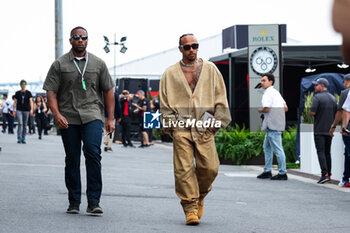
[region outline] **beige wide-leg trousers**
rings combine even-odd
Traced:
[[[198,200],[203,199],[211,189],[211,186],[218,173],[219,163],[218,157],[215,145],[214,136],[211,132],[206,132],[203,139],[194,141],[190,130],[177,130],[173,132],[174,169],[175,181],[175,190],[177,195],[181,200],[181,204],[183,207],[185,214],[192,212],[196,214],[198,213]]]

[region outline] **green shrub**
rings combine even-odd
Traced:
[[[220,130],[215,138],[216,145],[219,157],[227,159],[231,159],[233,161],[238,165],[243,164],[253,156],[259,156],[262,152],[262,146],[264,138],[264,132],[251,133],[243,126],[240,130],[240,128],[236,123],[235,128],[230,127],[226,130]]]
[[[314,92],[308,92],[308,95],[304,95],[305,101],[304,106],[304,110],[302,114],[303,119],[303,123],[313,124],[312,123],[314,122],[314,118],[310,115],[310,110],[312,103],[313,98],[314,96]]]
[[[292,163],[296,161],[296,155],[295,157],[296,151],[296,143],[297,127],[289,127],[288,130],[284,131],[283,134],[282,141],[283,147],[286,157],[286,162],[288,163]]]
[[[152,133],[154,139],[159,141],[160,139],[161,141],[160,130],[158,129],[154,129],[153,128]]]
[[[230,159],[238,165],[245,164],[247,160],[251,159],[253,155],[254,156],[258,156],[263,154],[263,145],[265,137],[265,132],[259,132],[251,133],[244,125],[241,129],[236,123],[235,127],[229,127],[225,130],[220,130],[217,134],[215,138],[216,146],[219,158]],[[295,162],[295,156],[296,134],[296,126],[283,132],[283,136],[282,141],[286,157],[287,162]]]

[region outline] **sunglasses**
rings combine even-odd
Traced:
[[[88,36],[86,35],[72,35],[71,39],[72,38],[75,40],[79,40],[81,38],[83,40],[87,40],[88,38]]]
[[[199,45],[198,43],[195,43],[191,45],[181,45],[182,48],[186,51],[190,50],[191,48],[195,50],[196,49],[198,49]]]
[[[26,83],[22,83],[19,85],[26,85]]]

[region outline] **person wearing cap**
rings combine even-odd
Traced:
[[[127,146],[134,148],[134,146],[131,141],[130,135],[131,119],[131,113],[130,108],[131,104],[130,103],[133,98],[130,94],[128,90],[123,90],[121,96],[120,100],[121,114],[121,119],[120,123],[122,127],[122,143],[124,146],[125,147],[129,147]]]
[[[329,131],[330,136],[333,137],[334,135],[334,131],[337,125],[341,120],[342,119],[343,105],[348,95],[350,88],[350,74],[348,74],[344,76],[344,84],[345,90],[341,91],[341,93],[339,98],[339,102],[337,106],[337,111],[335,117],[335,118]],[[341,187],[349,187],[350,169],[350,136],[348,135],[342,135],[343,141],[345,146],[345,150],[344,154],[345,158],[344,163],[344,168],[343,177],[341,181],[337,184]],[[350,131],[350,124],[347,124],[346,128]]]
[[[131,104],[136,108],[134,112],[137,116],[139,122],[139,126],[142,137],[142,139],[140,147],[142,148],[150,146],[148,134],[147,130],[144,128],[143,121],[144,112],[147,111],[149,105],[147,100],[145,97],[145,92],[141,90],[140,90],[136,92],[139,100],[137,104],[135,103]]]
[[[337,108],[337,102],[335,97],[328,92],[328,88],[329,84],[328,80],[324,78],[320,78],[315,81],[311,82],[314,86],[315,92],[318,93],[314,96],[310,110],[310,115],[314,116],[314,139],[321,171],[321,176],[318,182],[320,184],[328,182],[331,180],[331,146],[332,138],[329,134],[329,130],[332,125],[335,115]]]

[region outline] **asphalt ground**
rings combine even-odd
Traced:
[[[214,183],[212,192],[206,197],[204,214],[199,226],[186,226],[183,212],[174,190],[174,182],[172,160],[172,145],[158,143],[148,148],[126,148],[113,143],[113,152],[103,152],[102,157],[104,187],[100,204],[104,211],[103,216],[93,216],[86,213],[86,197],[83,193],[79,215],[70,215],[65,213],[68,205],[67,192],[64,182],[64,152],[60,137],[55,135],[44,136],[40,141],[35,134],[28,136],[26,145],[16,143],[16,135],[0,134],[0,145],[3,149],[0,153],[0,232],[6,233],[49,232],[144,232],[199,232],[203,233],[210,232],[308,232],[337,232],[346,233],[350,232],[350,188],[340,188],[333,184],[318,185],[316,179],[299,176],[297,170],[289,174],[289,181],[258,180],[255,176],[262,171],[262,167],[252,166],[237,166],[221,165],[219,174]],[[82,159],[81,169],[83,189],[86,190],[84,159]]]

